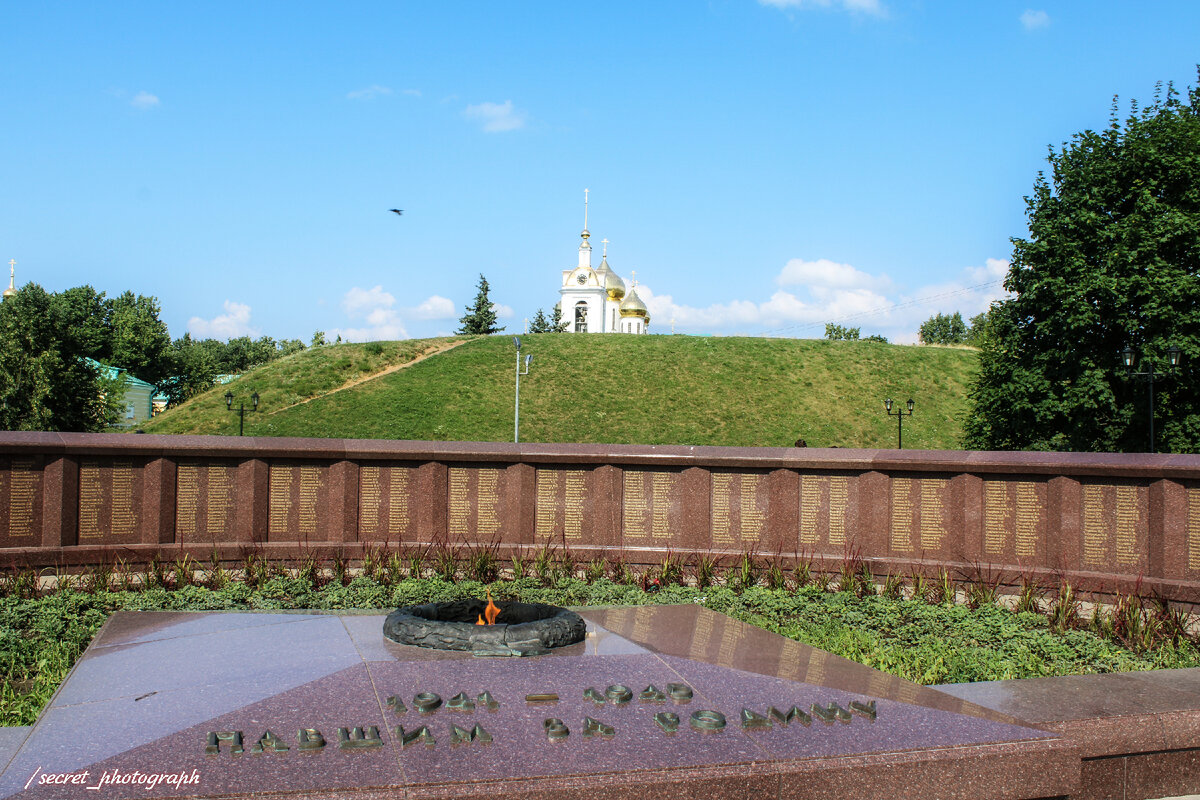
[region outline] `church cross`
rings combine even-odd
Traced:
[[[633,285],[637,286],[636,285],[636,271],[631,271]]]
[[[602,241],[603,249],[603,257],[606,257],[607,248],[607,244],[610,242],[606,238],[601,240]]]

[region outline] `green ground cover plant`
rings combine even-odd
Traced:
[[[967,389],[976,372],[977,351],[965,348],[902,346],[877,342],[692,336],[594,336],[531,334],[522,336],[522,354],[533,354],[532,372],[521,380],[521,441],[746,446],[790,446],[800,437],[811,447],[894,448],[897,423],[883,411],[883,399],[916,400],[916,414],[904,424],[905,446],[916,450],[957,448],[967,408]],[[515,351],[510,335],[476,337],[427,359],[331,394],[332,389],[451,339],[326,346],[307,350],[249,372],[229,387],[239,399],[257,389],[261,397],[260,412],[246,415],[246,435],[431,440],[508,441],[512,440]],[[225,410],[220,386],[143,426],[150,433],[229,433],[236,430],[236,418]],[[373,345],[383,349],[373,357],[365,350]]]
[[[309,556],[290,564],[270,563],[250,552],[236,569],[184,559],[171,564],[153,563],[138,571],[107,565],[42,585],[31,570],[12,570],[0,578],[0,725],[30,725],[109,615],[117,610],[167,610],[390,609],[420,602],[484,596],[578,606],[694,603],[924,685],[943,683],[1200,666],[1200,653],[1188,614],[1145,598],[1122,596],[1085,614],[1071,586],[1051,598],[1028,581],[1015,601],[1000,605],[984,581],[957,583],[949,576],[874,579],[862,564],[851,560],[840,574],[815,573],[808,564],[785,565],[751,554],[724,566],[703,557],[686,566],[673,557],[654,567],[634,569],[620,560],[581,563],[568,552],[546,547],[501,563],[487,547],[472,552],[417,550],[371,553],[352,569],[345,558]]]

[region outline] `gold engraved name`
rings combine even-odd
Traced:
[[[731,504],[730,499],[732,493],[733,473],[712,473],[712,539],[715,545],[732,545],[734,541],[732,533]]]
[[[449,469],[448,482],[449,497],[448,502],[448,519],[449,531],[452,538],[463,540],[468,536],[469,530],[470,505],[468,496],[469,484],[469,473],[465,468],[453,467]]]
[[[1016,556],[1024,558],[1035,557],[1037,552],[1039,512],[1040,506],[1037,491],[1037,484],[1030,482],[1017,482],[1016,544]]]
[[[477,533],[491,542],[499,529],[498,504],[499,498],[498,487],[500,471],[494,468],[478,469],[477,514]]]
[[[1003,554],[1006,548],[1009,532],[1010,507],[1008,497],[1008,483],[1004,481],[983,481],[984,507],[984,552],[988,554]]]
[[[181,463],[177,466],[176,485],[176,532],[181,542],[194,540],[197,529],[197,520],[199,513],[199,480],[200,466],[194,463]]]
[[[536,497],[535,536],[538,540],[546,541],[554,538],[559,513],[558,494],[560,474],[558,470],[548,469],[538,469],[536,473]]]
[[[410,468],[390,467],[389,504],[388,511],[389,515],[388,534],[397,536],[407,531],[410,522],[409,511],[409,490]]]
[[[890,546],[892,550],[899,552],[913,552],[913,546],[911,537],[913,513],[914,509],[911,496],[913,479],[905,478],[893,478],[892,483],[892,508],[890,532]]]
[[[377,466],[363,466],[360,470],[359,505],[359,520],[360,528],[372,535],[378,535],[380,506],[381,502],[381,469]]]
[[[1200,570],[1200,488],[1187,488],[1187,510],[1186,535],[1188,558],[1188,570]]]
[[[319,491],[321,484],[321,467],[304,465],[299,468],[298,515],[298,527],[301,534],[315,534],[317,530]]]
[[[1105,520],[1104,497],[1110,492],[1115,495],[1114,523],[1113,528],[1115,535],[1115,560],[1121,564],[1134,564],[1138,562],[1137,543],[1137,531],[1140,518],[1137,487],[1125,485],[1096,485],[1083,486],[1083,555],[1085,563],[1101,565],[1108,561],[1109,527]]]
[[[828,544],[836,546],[845,545],[845,519],[848,506],[848,479],[844,476],[823,477],[806,475],[801,477],[800,514],[800,540],[802,544],[811,545],[820,541],[823,524],[826,530]],[[824,497],[828,498],[827,503],[823,503]]]
[[[947,482],[943,479],[922,479],[920,483],[921,491],[920,528],[921,546],[923,550],[936,550],[940,548],[945,535],[945,530],[943,522],[943,491]]]
[[[99,518],[101,507],[103,503],[103,496],[100,480],[100,468],[97,461],[86,460],[81,463],[79,480],[80,484],[79,497],[80,510],[79,525],[79,537],[81,541],[101,538],[102,534],[100,529]]]
[[[1140,516],[1138,506],[1137,487],[1126,485],[1116,486],[1116,560],[1122,564],[1134,564],[1138,562],[1137,543],[1137,529]]]
[[[582,470],[567,470],[565,479],[564,538],[569,541],[581,541],[583,537],[584,508],[587,492],[586,473]]]
[[[669,538],[670,534],[669,519],[670,502],[669,495],[673,482],[673,475],[669,473],[657,472],[652,474],[652,491],[653,517],[651,534],[653,538]]]
[[[112,467],[111,490],[112,502],[111,506],[112,516],[109,528],[114,536],[127,536],[136,533],[137,521],[133,508],[134,504],[133,481],[133,466],[131,462],[114,462]]]
[[[268,535],[281,534],[287,534],[289,527],[289,521],[292,505],[291,492],[293,476],[293,468],[285,465],[271,465],[269,469],[268,518]]]
[[[766,515],[760,508],[758,494],[762,480],[762,476],[757,474],[743,474],[741,478],[741,497],[740,509],[741,537],[743,541],[758,542],[765,526]]]
[[[40,475],[34,468],[32,460],[14,460],[10,463],[9,500],[9,523],[8,530],[9,536],[15,539],[34,535],[33,524],[34,506]]]
[[[633,537],[646,535],[645,520],[645,513],[650,509],[645,495],[643,478],[648,474],[643,471],[629,470],[624,472],[623,491],[623,528],[625,535]]]

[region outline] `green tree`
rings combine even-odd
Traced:
[[[123,407],[124,383],[118,379],[105,378],[85,360],[84,346],[71,326],[66,307],[36,284],[30,283],[0,304],[0,422],[5,430],[58,431],[100,431],[116,422]]]
[[[858,340],[862,330],[858,327],[845,327],[831,323],[827,323],[825,327],[825,338],[832,340]]]
[[[109,363],[112,359],[112,302],[106,299],[103,292],[98,292],[89,285],[67,289],[51,297],[62,315],[63,322],[73,333],[85,355],[103,363]]]
[[[961,313],[956,311],[953,315],[947,315],[939,312],[921,325],[919,331],[919,338],[922,344],[962,344],[968,339],[968,331],[966,323],[962,319]]]
[[[167,327],[159,318],[160,309],[157,298],[134,294],[129,290],[111,300],[111,342],[108,363],[126,370],[135,376],[150,383],[157,384],[170,375],[169,351],[171,342]]]
[[[566,332],[569,324],[562,316],[561,303],[556,303],[553,308],[550,320],[551,328],[550,332],[559,333]]]
[[[488,296],[489,286],[485,277],[481,273],[477,293],[473,303],[465,307],[466,314],[460,319],[461,326],[458,334],[476,334],[489,335],[503,331],[505,327],[496,327],[497,317],[494,307]]]
[[[529,326],[529,333],[546,333],[551,331],[551,322],[546,316],[543,310],[539,308]]]
[[[969,320],[969,329],[964,343],[981,349],[988,334],[989,316],[989,312],[982,312]]]
[[[1185,100],[1168,84],[1165,99],[1157,91],[1155,101],[1139,113],[1135,104],[1124,124],[1118,121],[1116,99],[1109,128],[1077,134],[1059,150],[1050,149],[1051,178],[1039,174],[1027,203],[1029,239],[1013,238],[1014,250],[1005,286],[1013,297],[992,307],[980,355],[980,370],[970,394],[972,408],[965,426],[965,444],[971,448],[1100,451],[1145,451],[1148,443],[1148,388],[1124,374],[1118,352],[1128,345],[1157,370],[1165,368],[1167,347],[1175,344],[1183,350],[1183,367],[1177,375],[1160,375],[1154,386],[1158,450],[1195,452],[1200,445],[1200,370],[1193,365],[1200,356],[1200,89],[1189,89]]]

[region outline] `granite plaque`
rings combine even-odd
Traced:
[[[578,469],[537,468],[535,478],[536,490],[535,541],[541,544],[552,542],[564,543],[568,545],[585,543],[589,539],[585,535],[585,527],[590,523],[587,515],[592,469]]]
[[[1186,489],[1187,512],[1185,532],[1187,548],[1187,569],[1191,571],[1200,572],[1200,487],[1191,486]]]
[[[417,468],[395,464],[372,464],[361,466],[359,473],[359,537],[361,541],[395,542],[416,540],[416,508]]]
[[[78,540],[81,545],[133,544],[139,539],[144,480],[144,464],[143,460],[88,458],[79,463],[79,492]]]
[[[766,472],[745,472],[711,471],[711,537],[712,547],[723,550],[737,550],[752,551],[757,549],[765,534],[769,502],[769,489]]]
[[[43,459],[39,456],[0,458],[0,547],[26,547],[39,545],[42,523]]]
[[[450,540],[456,542],[472,542],[489,543],[498,541],[502,521],[501,495],[504,473],[504,469],[491,467],[451,467],[448,471],[448,494],[447,515]]]
[[[822,476],[814,475],[800,475],[799,542],[802,550],[822,550],[843,551],[847,541],[850,477],[841,475]]]
[[[236,541],[235,521],[236,509],[237,464],[231,462],[213,461],[180,461],[176,470],[176,540],[182,543]]]
[[[273,462],[269,468],[268,514],[268,541],[323,541],[328,538],[329,528],[328,514],[332,500],[329,489],[330,462],[306,463]]]
[[[1081,558],[1083,567],[1113,573],[1112,565],[1119,565],[1123,571],[1145,567],[1148,560],[1148,521],[1146,487],[1130,484],[1098,483],[1082,483],[1082,539]]]
[[[983,552],[988,561],[1003,561],[1007,563],[1035,563],[1046,556],[1047,523],[1046,519],[1047,485],[1042,481],[984,479],[983,484]]]
[[[650,471],[642,470],[625,470],[623,474],[623,501],[622,522],[623,542],[625,546],[647,546],[668,547],[672,545],[672,534],[680,529],[680,472],[663,470]]]

